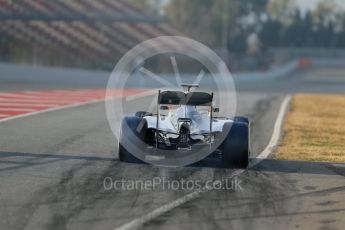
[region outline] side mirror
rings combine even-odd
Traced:
[[[161,105],[160,108],[160,110],[169,110],[169,107],[164,105]]]
[[[213,112],[219,112],[219,108],[213,108]]]

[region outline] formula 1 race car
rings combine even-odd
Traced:
[[[135,163],[142,162],[129,151],[127,146],[133,145],[133,141],[129,144],[127,139],[133,140],[132,133],[146,145],[139,148],[147,151],[160,150],[171,150],[180,151],[184,154],[188,154],[188,152],[201,146],[211,146],[216,144],[217,148],[206,157],[217,157],[225,167],[242,168],[246,168],[249,160],[250,138],[250,123],[247,117],[233,117],[235,118],[216,117],[212,114],[219,112],[219,108],[213,108],[213,93],[191,91],[190,89],[199,85],[187,84],[181,85],[188,88],[185,92],[179,91],[158,91],[157,114],[141,111],[137,112],[131,116],[124,117],[121,124],[119,143],[119,157],[120,161]],[[217,143],[218,138],[222,141]]]

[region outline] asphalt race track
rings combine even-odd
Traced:
[[[113,137],[106,119],[104,102],[92,104],[49,112],[6,121],[0,123],[0,229],[115,229],[121,227],[127,228],[194,229],[342,229],[345,224],[345,179],[345,168],[344,164],[279,161],[269,158],[252,168],[232,177],[235,170],[209,167],[161,168],[156,166],[121,163],[117,159],[117,140]],[[252,123],[252,159],[261,153],[270,140],[280,105],[288,93],[303,92],[345,93],[345,79],[341,79],[344,69],[314,69],[299,72],[280,81],[276,80],[250,84],[238,83],[238,114],[250,116]],[[201,182],[231,179],[239,181],[240,186],[236,189],[223,189],[201,192],[196,196],[188,197],[194,191],[166,189],[161,185],[152,190],[105,189],[103,182],[106,177],[114,180],[152,180],[152,178],[165,178],[169,180],[192,180]],[[3,82],[0,87],[1,91],[18,90],[37,90],[52,89],[53,85],[45,84]],[[188,201],[180,202],[182,197],[187,197]],[[168,208],[165,204],[174,204]]]

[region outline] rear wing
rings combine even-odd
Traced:
[[[213,97],[213,93],[211,94],[203,92],[188,92],[186,93],[178,91],[166,91],[160,92],[159,90],[158,100],[158,104],[184,105],[203,106],[212,106]]]

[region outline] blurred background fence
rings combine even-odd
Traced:
[[[209,46],[222,57],[233,72],[244,71],[262,71],[286,64],[296,59],[308,58],[319,64],[335,63],[340,64],[345,57],[345,2],[341,0],[316,0],[312,2],[308,0],[213,0],[75,0],[0,0],[0,61],[21,64],[106,70],[111,70],[125,52],[142,41],[159,36],[168,35],[177,35],[191,37]],[[163,71],[171,71],[158,61],[150,63]]]

